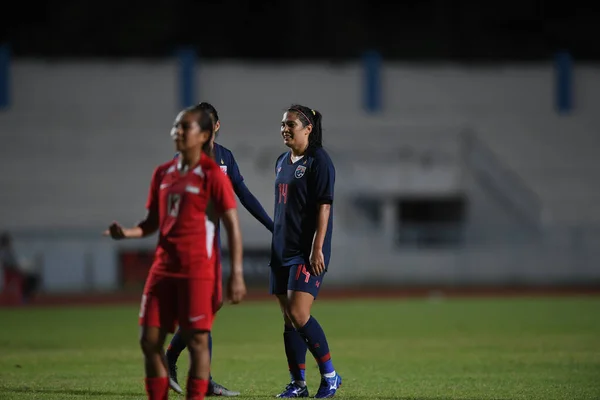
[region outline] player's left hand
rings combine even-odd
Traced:
[[[319,276],[325,271],[325,267],[324,258],[322,250],[318,250],[312,249],[309,260],[310,264],[311,274],[315,276]]]
[[[240,303],[246,294],[246,287],[244,279],[243,274],[230,274],[227,285],[227,292],[230,303],[235,304]]]

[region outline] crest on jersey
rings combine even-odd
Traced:
[[[302,178],[305,173],[306,170],[306,166],[301,165],[297,167],[294,174],[297,179]]]
[[[227,165],[220,165],[220,168],[223,173],[227,174]]]

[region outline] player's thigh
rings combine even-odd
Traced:
[[[322,284],[325,273],[318,276],[312,275],[309,268],[306,265],[300,264],[291,267],[289,274],[287,285],[288,294],[290,291],[307,293],[311,295],[313,299],[316,299]]]
[[[139,325],[143,327],[149,327],[160,328],[167,332],[174,332],[176,327],[177,307],[177,287],[173,278],[161,276],[151,273],[147,278],[142,297],[139,315]]]
[[[215,315],[214,303],[215,287],[214,279],[206,279],[186,278],[180,280],[178,294],[178,321],[182,331],[190,332],[197,331],[202,331],[207,332],[211,331]]]
[[[276,267],[271,267],[270,276],[270,294],[278,296],[287,294],[289,277],[290,275],[290,266],[278,266]]]

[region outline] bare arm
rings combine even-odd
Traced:
[[[243,255],[243,251],[241,230],[239,224],[238,214],[236,209],[228,209],[222,216],[223,223],[227,232],[232,274],[243,274],[243,261],[242,263]]]
[[[315,158],[312,168],[311,175],[313,179],[318,205],[316,227],[311,250],[310,261],[312,272],[316,275],[320,275],[326,271],[325,259],[322,251],[325,238],[327,233],[329,220],[334,196],[335,170],[332,163],[327,154],[323,151],[319,151],[315,154]]]
[[[246,289],[243,274],[243,249],[241,231],[239,224],[237,210],[234,208],[226,211],[221,217],[224,225],[227,232],[230,254],[231,271],[227,286],[228,296],[231,303],[236,304],[240,302],[246,294]]]
[[[326,266],[322,249],[327,230],[329,217],[331,209],[331,204],[327,203],[323,203],[318,205],[318,210],[316,231],[314,235],[311,252],[309,260],[312,273],[317,276],[322,274],[325,270]]]
[[[318,210],[316,230],[313,240],[312,247],[313,252],[318,251],[322,251],[323,245],[327,230],[331,207],[331,204],[320,204]]]

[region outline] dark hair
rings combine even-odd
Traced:
[[[198,103],[197,107],[209,113],[212,119],[214,124],[216,124],[219,120],[218,112],[217,111],[213,105],[207,102],[203,102],[199,104]]]
[[[209,137],[206,143],[203,145],[202,150],[205,154],[209,155],[212,159],[213,156],[212,151],[211,144],[214,134],[214,124],[210,112],[204,108],[203,104],[207,103],[201,103],[187,108],[183,111],[187,112],[194,113],[198,115],[197,122],[200,128],[200,131],[209,131]]]
[[[309,136],[309,148],[313,148],[313,149],[322,147],[322,114],[318,111],[302,105],[296,104],[290,106],[287,111],[293,111],[297,113],[299,119],[305,127],[312,124],[313,128]]]

